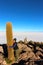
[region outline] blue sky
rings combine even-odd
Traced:
[[[6,27],[6,22],[10,21],[11,22],[13,26],[13,30],[16,31],[39,31],[39,32],[43,31],[43,0],[0,0],[0,31],[4,31]]]

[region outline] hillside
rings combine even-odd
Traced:
[[[39,64],[42,65],[43,62],[43,43],[41,42],[40,44],[39,42],[33,42],[33,41],[30,41],[28,43],[25,43],[23,41],[20,41],[18,43],[17,59],[16,59],[16,63],[13,64],[13,63],[11,65],[15,65],[15,64],[17,65],[20,64],[21,65],[22,62],[22,65],[32,65],[32,64],[35,65],[36,64],[36,65],[39,65]],[[0,45],[0,57],[2,53],[2,56],[5,56],[3,57],[4,61],[6,57],[8,57],[7,46],[6,44]],[[39,60],[41,60],[39,61]],[[38,61],[36,62],[36,61]],[[5,62],[6,62],[6,61]],[[41,62],[40,62],[41,61]],[[1,63],[1,62],[0,62]],[[3,65],[4,65],[4,64]],[[5,65],[6,65],[6,64]]]

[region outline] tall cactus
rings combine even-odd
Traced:
[[[12,25],[9,21],[6,25],[6,33],[7,41],[8,53],[8,59],[10,60],[14,60],[14,52],[13,48],[11,48],[9,47],[13,45],[13,41],[12,37],[13,39],[12,30]]]

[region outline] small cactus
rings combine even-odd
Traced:
[[[12,25],[9,21],[6,25],[6,32],[7,42],[8,54],[8,59],[10,60],[14,60],[14,52],[13,48],[11,48],[9,47],[13,45],[13,40],[12,29]]]

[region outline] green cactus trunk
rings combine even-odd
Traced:
[[[13,45],[13,40],[12,29],[12,25],[9,21],[6,25],[6,33],[7,41],[8,53],[8,59],[10,60],[14,60],[15,59],[14,56],[14,52],[13,48],[11,48],[9,47]]]

